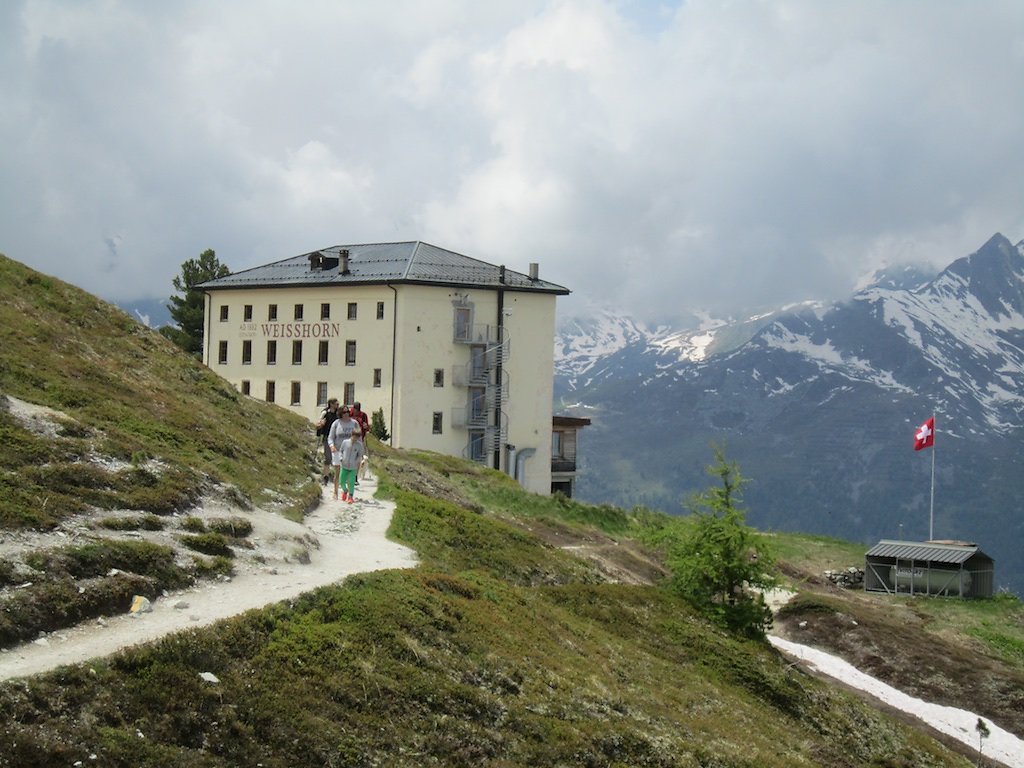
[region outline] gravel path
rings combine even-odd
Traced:
[[[247,553],[236,560],[236,575],[228,580],[202,582],[191,588],[170,593],[152,602],[152,612],[125,614],[88,622],[0,652],[0,680],[27,676],[105,656],[123,648],[150,641],[177,630],[208,625],[220,619],[294,597],[318,587],[338,581],[353,573],[415,566],[415,552],[384,537],[394,510],[394,503],[371,498],[377,489],[374,477],[359,481],[361,501],[351,505],[334,500],[326,490],[320,507],[300,525],[264,511],[245,515],[253,520],[254,530],[249,540],[256,545],[255,553]]]

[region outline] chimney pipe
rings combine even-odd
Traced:
[[[349,249],[340,249],[339,254],[341,261],[341,274],[346,275],[350,274],[350,269],[349,265],[350,259]]]
[[[529,279],[535,283],[539,278],[539,264],[535,262],[529,264]]]

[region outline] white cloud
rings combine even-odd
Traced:
[[[1019,189],[1024,173],[1024,102],[1017,96],[1024,73],[1024,5],[1006,2],[967,5],[949,1],[824,3],[808,0],[661,3],[591,0],[355,3],[193,2],[142,5],[121,0],[23,0],[0,8],[0,179],[0,252],[109,298],[166,297],[181,263],[210,246],[235,270],[335,243],[419,238],[518,270],[539,260],[543,275],[590,299],[609,299],[642,315],[666,316],[680,306],[726,308],[840,295],[869,267],[903,260],[944,264],[979,247],[996,230],[1016,241],[1024,236]]]

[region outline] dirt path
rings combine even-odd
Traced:
[[[186,628],[203,626],[242,612],[287,599],[355,573],[415,566],[415,552],[385,538],[395,504],[371,498],[376,489],[375,478],[360,481],[360,496],[366,500],[350,505],[332,499],[325,493],[321,506],[300,525],[261,510],[244,515],[253,520],[254,530],[250,540],[257,546],[253,552],[242,552],[236,560],[236,575],[229,580],[204,582],[185,590],[169,593],[152,603],[152,611],[133,615],[129,613],[85,623],[0,652],[0,680],[33,675],[64,665],[84,662]]]

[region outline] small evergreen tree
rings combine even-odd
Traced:
[[[201,355],[203,347],[205,316],[205,297],[203,292],[194,287],[206,281],[230,275],[230,271],[228,267],[219,263],[214,250],[208,249],[196,259],[190,259],[183,263],[181,274],[173,279],[173,286],[178,293],[169,297],[169,311],[176,325],[165,325],[158,330],[161,334],[189,353]]]
[[[739,505],[742,485],[746,482],[735,463],[728,463],[721,448],[715,448],[715,463],[707,468],[708,473],[719,478],[722,484],[694,497],[688,505],[696,518],[693,527],[669,552],[669,564],[672,571],[671,586],[697,609],[722,626],[747,637],[762,637],[771,624],[773,615],[763,599],[763,591],[775,586],[774,562],[755,530],[745,525],[745,514]]]
[[[387,430],[385,424],[383,408],[379,408],[372,413],[370,431],[379,440],[384,442],[390,439],[390,434]]]

